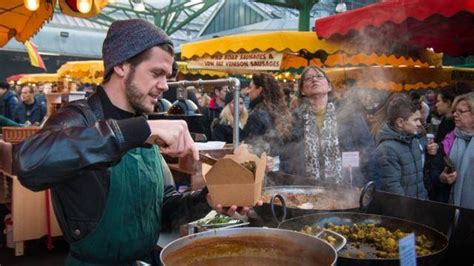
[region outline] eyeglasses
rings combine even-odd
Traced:
[[[467,109],[468,110],[455,109],[457,110],[453,110],[452,113],[455,114],[455,113],[459,115],[463,114],[464,113],[471,112],[471,110]]]
[[[315,77],[318,80],[322,80],[326,78],[324,75],[308,75],[304,77],[304,81],[309,81],[314,79]]]

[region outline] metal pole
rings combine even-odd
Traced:
[[[173,82],[169,82],[168,85],[169,88],[180,87],[186,88],[189,86],[200,87],[206,85],[220,86],[227,85],[234,89],[234,117],[233,140],[233,145],[234,151],[239,145],[239,131],[240,111],[239,107],[240,107],[239,101],[240,89],[240,81],[235,78],[228,78],[226,79],[204,80],[198,79],[200,80],[192,81],[185,80]]]
[[[239,146],[240,134],[239,130],[240,114],[240,81],[235,78],[231,78],[234,79],[234,85],[232,86],[234,89],[234,117],[233,138],[233,142],[234,150]]]

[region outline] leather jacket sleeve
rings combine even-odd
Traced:
[[[125,144],[116,120],[96,120],[93,113],[90,109],[80,108],[71,105],[55,113],[48,121],[43,129],[17,146],[15,150],[15,169],[21,183],[26,187],[34,191],[46,189],[80,175],[81,171],[92,169],[105,169],[117,163],[130,147]]]
[[[163,158],[162,161],[164,176],[164,196],[162,210],[163,215],[162,226],[165,229],[175,227],[199,219],[203,217],[212,210],[208,204],[206,198],[208,192],[207,187],[202,190],[183,193],[179,193],[176,189],[171,173]]]

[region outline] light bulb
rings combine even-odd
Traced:
[[[143,2],[139,2],[135,4],[134,5],[133,10],[137,12],[144,12],[145,10],[145,6]]]
[[[39,8],[40,0],[24,0],[24,4],[27,9],[31,11],[35,11]]]
[[[341,13],[347,11],[347,5],[343,2],[339,2],[336,6],[335,10],[337,13]]]
[[[77,5],[79,12],[84,13],[89,13],[92,7],[92,0],[77,0]]]

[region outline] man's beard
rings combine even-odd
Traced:
[[[153,112],[153,106],[150,110],[150,108],[146,106],[145,102],[147,99],[147,94],[143,95],[138,88],[134,84],[135,71],[135,67],[132,66],[129,74],[125,80],[125,92],[127,100],[133,109],[138,113],[148,113]]]

